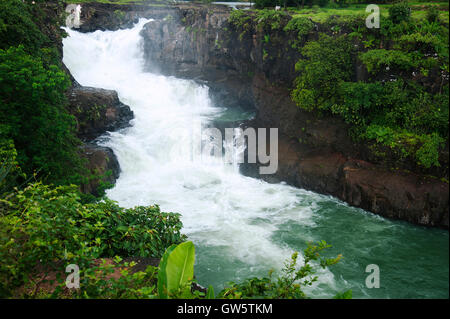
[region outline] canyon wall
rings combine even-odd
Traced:
[[[290,90],[296,77],[295,63],[300,57],[298,51],[288,44],[297,36],[281,30],[258,29],[247,32],[238,32],[228,21],[231,9],[224,6],[216,6],[181,4],[164,7],[119,6],[125,14],[117,14],[118,7],[93,4],[82,9],[82,24],[80,30],[84,32],[108,28],[112,30],[127,26],[140,17],[156,19],[146,24],[142,32],[144,49],[147,67],[150,71],[196,80],[209,86],[211,95],[217,105],[228,107],[238,106],[256,109],[256,119],[242,124],[247,127],[274,127],[279,129],[279,168],[275,175],[261,175],[257,173],[258,164],[245,164],[241,166],[242,173],[272,182],[284,181],[295,186],[334,196],[352,205],[386,217],[404,220],[421,225],[449,228],[449,184],[433,176],[448,177],[448,172],[423,171],[410,162],[399,162],[389,158],[382,161],[373,155],[366,144],[355,143],[348,133],[348,126],[339,118],[314,114],[300,109],[290,98]],[[360,64],[354,64],[356,80],[363,80],[368,74]],[[326,31],[322,25],[315,25],[315,31],[305,40],[317,38],[319,31]],[[104,22],[109,17],[113,20],[119,16],[123,17],[111,25]]]

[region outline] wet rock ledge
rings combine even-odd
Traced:
[[[95,139],[108,132],[116,131],[124,128],[130,126],[130,122],[134,116],[129,106],[125,105],[120,102],[116,91],[81,86],[75,80],[72,87],[67,93],[70,113],[74,115],[77,123],[77,135],[83,142],[80,151],[82,155],[87,161],[87,168],[90,173],[100,176],[81,186],[81,190],[87,194],[91,194],[96,196],[100,195],[101,190],[98,188],[103,184],[107,184],[114,185],[120,174],[120,167],[117,159],[112,149],[102,146],[96,144]]]

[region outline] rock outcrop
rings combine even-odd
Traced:
[[[169,6],[164,6],[162,1],[156,1],[152,4],[149,0],[148,3],[144,5],[136,4],[120,4],[95,2],[89,3],[81,3],[80,26],[76,29],[81,32],[93,32],[99,30],[106,31],[104,30],[117,31],[115,30],[130,28],[142,18],[162,19],[175,11]]]
[[[130,122],[133,118],[133,113],[128,106],[120,102],[116,91],[81,86],[75,81],[73,87],[68,91],[69,107],[70,112],[75,116],[77,123],[77,135],[84,143],[81,149],[81,154],[87,161],[87,170],[93,178],[89,178],[89,181],[81,186],[81,190],[85,193],[100,196],[103,189],[109,186],[114,185],[120,173],[120,167],[117,159],[112,149],[95,144],[94,139],[109,131],[115,131],[129,126]]]
[[[128,126],[133,118],[133,113],[128,106],[121,103],[116,92],[112,90],[107,90],[103,89],[79,86],[73,86],[68,95],[70,110],[77,120],[77,133],[79,138],[83,141],[91,141],[108,131],[115,131]]]
[[[101,146],[91,143],[86,143],[81,147],[82,156],[87,159],[87,168],[92,174],[97,176],[81,186],[81,191],[86,194],[91,194],[95,196],[100,196],[103,188],[114,184],[119,176],[120,172],[120,167],[116,157],[110,148]]]
[[[258,171],[260,164],[241,164],[241,171],[246,175],[261,178],[269,182],[278,182],[283,181],[295,186],[336,197],[354,206],[362,208],[385,217],[403,220],[417,224],[444,228],[448,228],[449,222],[448,206],[449,198],[448,184],[431,177],[400,170],[388,170],[368,162],[345,156],[342,153],[319,147],[315,148],[300,143],[295,139],[280,135],[278,147],[279,155],[278,170],[275,175],[260,175]]]

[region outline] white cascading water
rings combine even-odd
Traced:
[[[264,274],[271,268],[281,268],[285,259],[290,257],[293,251],[285,245],[275,243],[271,238],[278,225],[289,221],[313,226],[312,216],[316,201],[329,200],[317,194],[282,184],[271,184],[241,175],[235,166],[214,159],[192,160],[192,150],[197,151],[193,143],[196,139],[195,127],[212,119],[224,110],[211,104],[208,94],[208,88],[190,81],[143,72],[143,52],[139,33],[147,20],[142,19],[132,29],[84,34],[68,29],[69,36],[64,41],[64,63],[81,85],[116,90],[121,101],[131,107],[135,116],[131,127],[121,131],[111,133],[103,143],[113,149],[121,166],[121,174],[114,188],[107,191],[107,196],[125,207],[159,204],[162,211],[177,212],[182,215],[183,231],[203,251],[215,252],[225,260],[233,260],[243,265],[245,271],[236,270],[236,274],[247,275],[253,271]],[[332,272],[323,272],[322,284],[333,290],[334,282]],[[241,277],[236,275],[231,281]]]

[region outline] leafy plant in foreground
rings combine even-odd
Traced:
[[[291,260],[286,261],[281,276],[275,279],[273,277],[273,271],[269,271],[269,277],[248,279],[241,283],[231,283],[218,294],[218,298],[242,299],[249,298],[289,299],[303,299],[308,297],[303,290],[303,288],[311,285],[319,279],[316,273],[316,267],[312,262],[318,262],[319,266],[324,269],[339,262],[342,257],[341,254],[334,258],[321,258],[319,253],[323,250],[330,247],[325,241],[319,241],[316,245],[308,244],[308,246],[304,251],[304,257],[303,265],[297,267],[298,255],[297,251],[291,256]]]
[[[76,186],[67,186],[53,187],[35,183],[22,190],[17,191],[11,199],[0,199],[0,296],[8,296],[16,288],[33,281],[39,268],[44,267],[47,271],[61,269],[61,264],[76,264],[82,269],[90,269],[96,259],[102,258],[125,257],[160,257],[170,245],[183,242],[186,237],[180,233],[182,225],[178,214],[160,212],[159,206],[139,207],[125,210],[109,199],[99,203],[81,204],[79,192]]]

